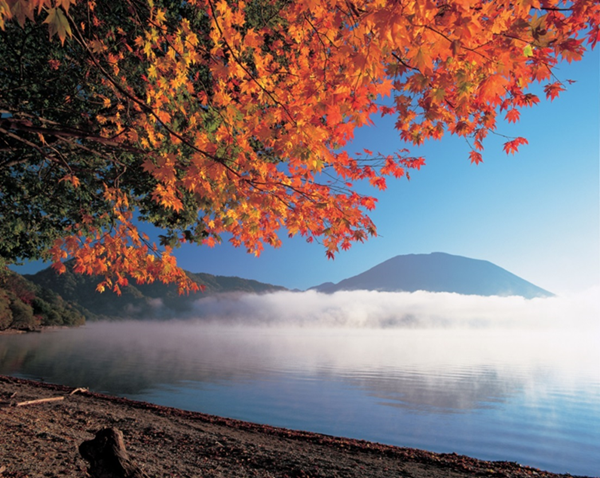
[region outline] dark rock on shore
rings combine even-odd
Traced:
[[[88,474],[93,478],[149,478],[130,459],[125,447],[123,435],[121,431],[115,428],[106,428],[97,432],[95,437],[91,440],[85,441],[79,446],[79,451],[81,455],[90,465],[88,469]]]

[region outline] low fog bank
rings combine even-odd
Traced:
[[[546,327],[569,327],[600,328],[600,285],[581,293],[546,298],[526,299],[519,297],[492,297],[460,295],[455,293],[411,292],[342,291],[331,294],[325,294],[314,291],[296,292],[287,291],[260,295],[235,295],[227,294],[199,299],[194,305],[194,311],[189,315],[204,322],[234,323],[240,325],[309,326],[368,328],[507,327],[529,328]]]

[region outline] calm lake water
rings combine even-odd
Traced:
[[[0,374],[4,374],[80,387],[169,406],[267,424],[444,452],[454,452],[488,460],[508,460],[556,472],[599,476],[600,464],[600,341],[596,329],[584,331],[551,330],[385,329],[253,327],[217,326],[195,322],[96,323],[74,330],[16,336],[0,336]]]

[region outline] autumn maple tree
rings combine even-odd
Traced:
[[[576,61],[599,41],[600,3],[594,0],[355,0],[255,0],[245,1],[209,0],[0,0],[0,257],[6,259],[49,257],[60,272],[67,257],[75,258],[75,271],[104,277],[98,288],[118,291],[128,280],[177,282],[183,290],[194,287],[176,265],[170,249],[185,241],[214,246],[225,234],[233,244],[258,255],[265,244],[279,246],[278,230],[321,241],[329,256],[377,232],[367,213],[375,206],[375,199],[355,192],[353,184],[366,181],[383,190],[388,177],[400,177],[425,163],[405,150],[386,156],[368,150],[361,156],[347,154],[355,129],[371,123],[375,115],[395,115],[398,134],[410,146],[451,133],[465,138],[470,146],[470,161],[479,164],[486,135],[497,130],[499,120],[518,121],[520,108],[534,105],[540,100],[529,87],[542,82],[547,98],[554,99],[565,87],[552,71],[560,61]],[[137,221],[147,221],[166,231],[157,247],[136,228]],[[527,140],[520,137],[507,139],[504,150],[512,154]]]

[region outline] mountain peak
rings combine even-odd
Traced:
[[[466,295],[499,296],[509,296],[514,295],[528,298],[552,296],[552,294],[496,265],[488,261],[473,259],[441,252],[435,252],[428,254],[412,254],[395,256],[358,275],[346,279],[336,284],[327,283],[313,288],[320,292],[331,293],[342,290],[372,290],[394,292],[412,292],[420,290],[434,292],[452,292]]]

